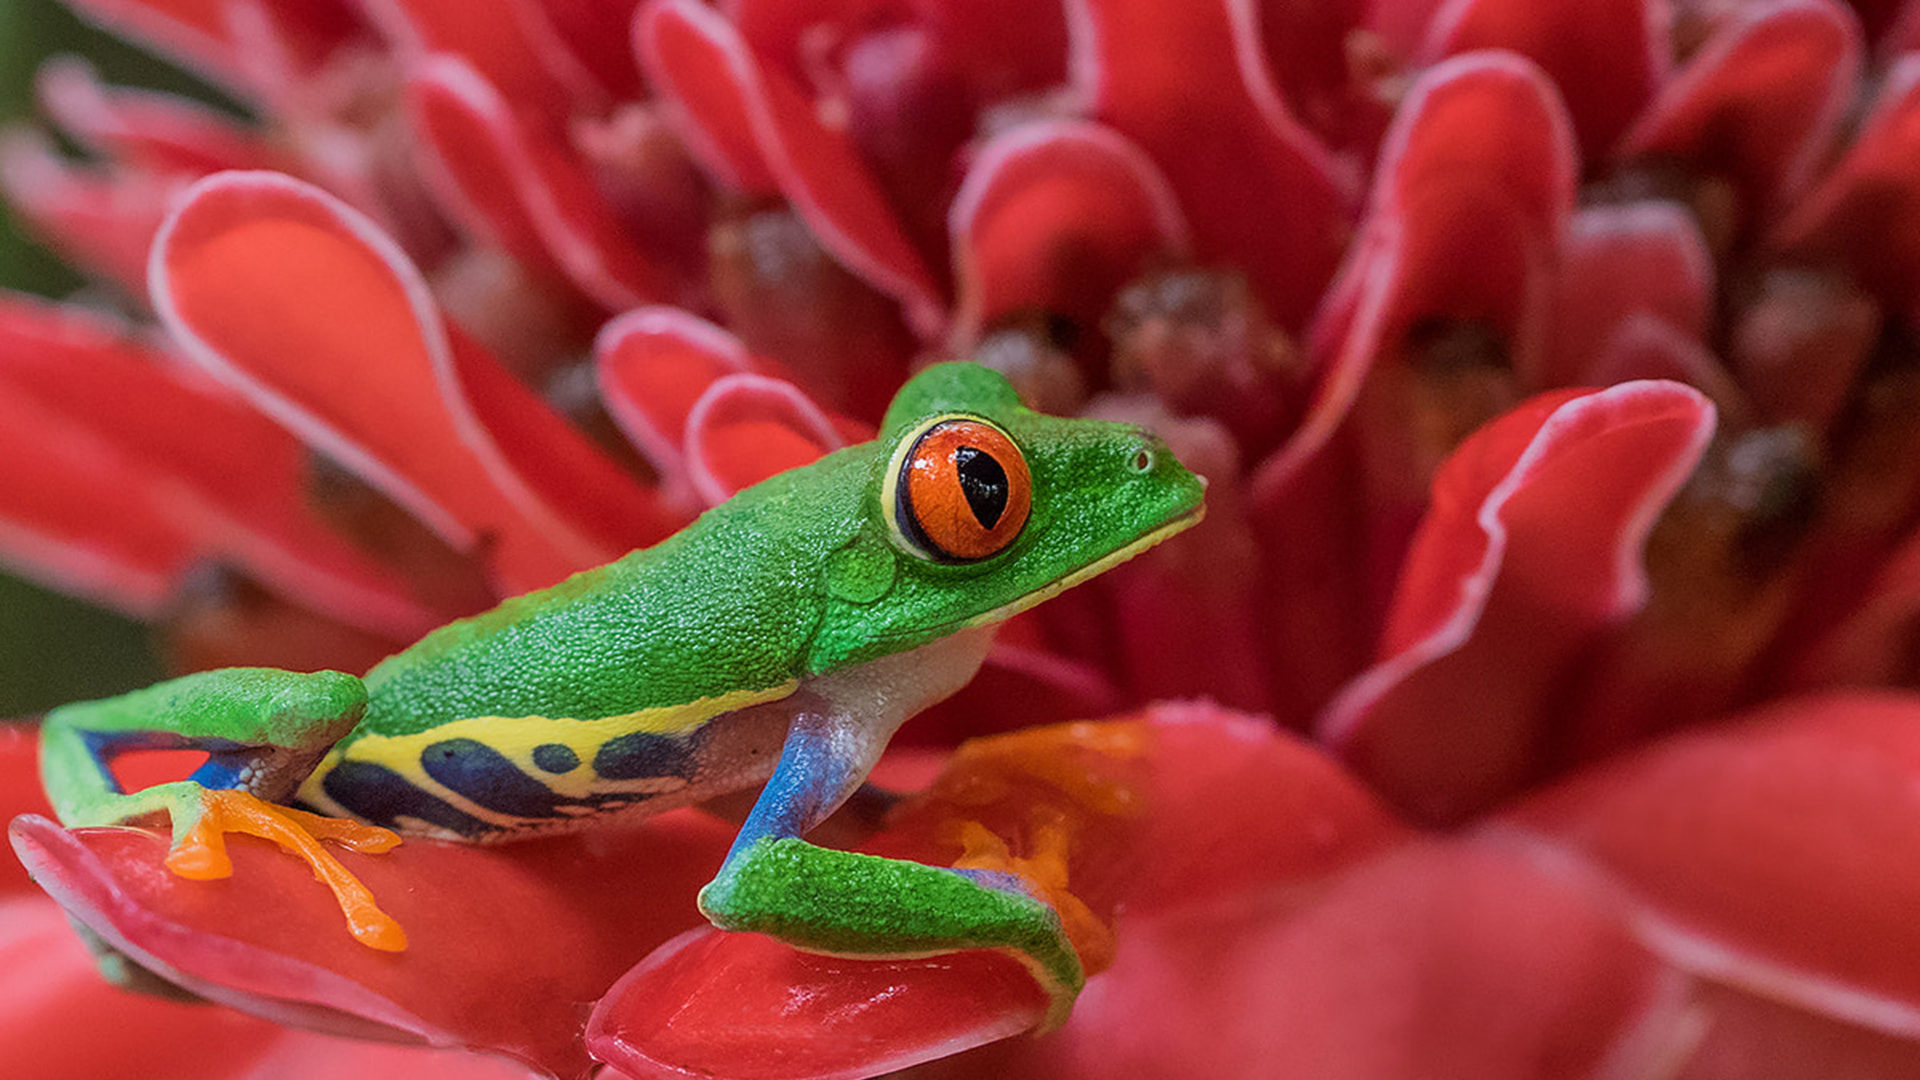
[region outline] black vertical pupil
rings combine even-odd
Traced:
[[[989,453],[974,447],[962,445],[954,451],[953,458],[962,491],[974,515],[983,527],[991,531],[1005,512],[1009,495],[1007,474],[999,462]]]

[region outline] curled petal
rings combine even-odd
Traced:
[[[1528,57],[1547,73],[1564,97],[1584,154],[1592,160],[1604,156],[1665,79],[1670,49],[1665,0],[1594,0],[1576,5],[1530,3],[1525,0],[1450,0],[1435,12],[1419,56],[1428,65],[1448,56],[1477,49],[1506,49]]]
[[[1058,10],[1003,0],[957,6],[882,0],[828,0],[798,4],[785,0],[728,0],[720,5],[755,54],[797,78],[808,76],[813,43],[823,39],[843,48],[880,27],[880,34],[904,24],[923,30],[933,44],[928,66],[957,74],[976,104],[1057,83],[1064,73],[1065,24]]]
[[[718,505],[739,491],[783,471],[810,463],[828,452],[871,437],[871,431],[847,422],[838,423],[790,382],[758,374],[739,373],[722,376],[704,391],[686,415],[686,470],[695,495],[707,506]]]
[[[1075,317],[1081,325],[1096,326],[1116,289],[1156,254],[1184,252],[1188,245],[1186,223],[1170,187],[1151,160],[1125,139],[1101,125],[1052,120],[1020,126],[993,138],[977,154],[948,212],[959,297],[952,332],[960,342],[973,342],[984,329],[1012,312],[1034,308]]]
[[[1860,73],[1863,48],[1857,23],[1844,7],[1830,0],[1779,0],[1743,6],[1663,89],[1623,138],[1618,152],[1627,157],[1679,158],[1705,173],[1721,175],[1735,183],[1744,194],[1749,217],[1767,212],[1797,193],[1828,150]]]
[[[1281,322],[1291,329],[1301,324],[1337,263],[1352,208],[1352,182],[1282,102],[1266,64],[1252,3],[1241,0],[1202,0],[1169,5],[1148,0],[1073,0],[1068,5],[1072,80],[1096,116],[1139,145],[1163,170],[1186,213],[1200,258],[1242,266]],[[1254,208],[1281,208],[1286,212],[1263,212]]]
[[[1364,232],[1318,312],[1310,335],[1312,350],[1324,367],[1320,389],[1300,430],[1263,468],[1256,487],[1273,488],[1321,448],[1346,417],[1375,360],[1398,351],[1401,336],[1422,316],[1488,321],[1509,339],[1507,355],[1524,357],[1540,336],[1548,270],[1572,206],[1577,171],[1568,123],[1552,87],[1530,63],[1500,52],[1456,56],[1425,73],[1401,109],[1383,147]]]
[[[611,209],[567,147],[515,114],[507,98],[472,65],[451,55],[434,55],[416,64],[408,80],[408,101],[414,128],[437,166],[428,175],[438,181],[449,204],[463,214],[469,228],[492,239],[520,261],[566,278],[582,293],[608,309],[623,309],[643,302],[675,299],[681,290],[665,269],[651,262],[622,231]]]
[[[1477,433],[1456,452],[1436,477],[1432,509],[1416,534],[1381,644],[1381,661],[1348,686],[1320,718],[1319,733],[1403,806],[1430,820],[1455,821],[1501,797],[1543,769],[1548,697],[1571,659],[1601,631],[1642,607],[1649,587],[1640,561],[1646,538],[1658,515],[1693,469],[1713,431],[1714,411],[1701,394],[1675,383],[1629,383],[1601,392],[1540,397]]]
[[[1021,964],[997,953],[979,951],[912,960],[854,962],[800,953],[770,938],[701,928],[668,943],[625,976],[598,1004],[586,1032],[592,1054],[634,1080],[671,1080],[722,1075],[739,1080],[860,1080],[942,1057],[1029,1030],[1045,1016],[1046,999]],[[714,1039],[714,1031],[727,1031],[727,1040]]]
[[[942,320],[940,291],[845,134],[822,124],[797,85],[781,71],[765,69],[721,15],[692,0],[652,0],[637,13],[633,27],[635,47],[647,76],[660,93],[677,103],[687,143],[719,181],[750,193],[780,192],[792,203],[825,248],[857,276],[902,303],[909,321],[923,333],[930,333]]]
[[[1684,970],[1805,1010],[1911,1040],[1920,1037],[1920,935],[1906,916],[1920,897],[1920,699],[1884,693],[1814,697],[1781,703],[1745,721],[1672,739],[1589,773],[1518,807],[1504,822],[1543,864],[1619,904],[1644,944]]]
[[[713,382],[725,375],[757,370],[760,365],[732,333],[678,308],[661,306],[641,308],[615,317],[600,329],[594,344],[596,378],[604,404],[623,432],[666,479],[675,498],[686,483],[684,458],[687,416]]]
[[[1505,53],[1478,53],[1452,58],[1427,71],[1410,94],[1388,135],[1365,229],[1315,318],[1308,345],[1321,373],[1309,411],[1287,442],[1253,471],[1250,506],[1267,562],[1270,655],[1285,714],[1306,715],[1366,662],[1365,646],[1426,498],[1428,476],[1455,441],[1506,403],[1455,393],[1450,378],[1460,364],[1427,364],[1412,338],[1415,328],[1466,328],[1479,334],[1472,369],[1497,395],[1514,393],[1512,370],[1529,368],[1545,331],[1553,261],[1573,199],[1576,169],[1570,130],[1552,88],[1529,62]],[[1369,384],[1378,388],[1366,424],[1350,421]],[[1375,451],[1363,476],[1357,477],[1357,446],[1366,437]]]
[[[293,1031],[231,1010],[125,990],[108,983],[56,904],[37,896],[0,902],[0,1020],[0,1055],[17,1074],[41,1080],[93,1080],[100,1077],[139,1076],[147,1080],[205,1080],[216,1077],[273,1077],[277,1080],[337,1080],[341,1077],[408,1077],[412,1080],[536,1080],[529,1070],[502,1059],[465,1053],[377,1043]],[[81,1028],[78,1018],[109,1016],[113,1023]]]
[[[1914,179],[1920,167],[1920,57],[1908,56],[1893,63],[1860,133],[1838,163],[1780,224],[1770,239],[1773,247],[1801,259],[1841,264],[1889,306],[1913,313],[1920,269],[1920,183]]]
[[[1529,381],[1538,388],[1596,383],[1585,368],[1593,362],[1596,343],[1603,342],[1627,319],[1640,313],[1655,317],[1696,340],[1705,340],[1716,282],[1712,258],[1695,219],[1680,206],[1663,201],[1586,207],[1570,217],[1553,300],[1552,335],[1542,369]]]
[[[347,935],[331,895],[312,880],[306,867],[263,842],[241,839],[229,844],[235,876],[222,882],[190,882],[163,871],[164,837],[134,828],[67,831],[37,816],[16,818],[11,830],[15,849],[34,876],[73,916],[151,971],[212,999],[273,1019],[321,1029],[465,1046],[505,1054],[568,1077],[583,1077],[589,1065],[578,1039],[577,1003],[596,999],[636,959],[699,921],[693,894],[718,865],[728,840],[726,828],[693,814],[657,818],[636,829],[490,849],[414,839],[381,856],[339,856],[409,933],[409,949],[398,955],[370,951]]]
[[[368,220],[316,189],[275,174],[227,173],[199,182],[156,240],[150,271],[155,305],[189,357],[299,435],[380,487],[457,545],[470,548],[489,535],[499,575],[515,590],[543,585],[668,535],[677,522],[485,353],[445,325],[415,267]]]

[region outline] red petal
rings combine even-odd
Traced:
[[[1776,3],[1744,5],[1659,93],[1659,97],[1623,138],[1620,151],[1625,156],[1682,160],[1703,174],[1726,177],[1747,197],[1742,207],[1750,221],[1796,193],[1828,150],[1859,77],[1863,49],[1856,22],[1847,10],[1830,0],[1780,0]]]
[[[1151,256],[1183,253],[1188,245],[1186,223],[1167,181],[1138,148],[1104,126],[1070,121],[1046,121],[1024,125],[998,135],[981,148],[947,213],[959,295],[952,334],[961,342],[974,342],[982,331],[1012,312],[1036,309],[1067,315],[1083,326],[1097,326],[1120,285],[1137,275]]]
[[[1096,404],[1087,415],[1141,425],[1163,438],[1178,460],[1209,482],[1206,519],[1173,540],[1115,569],[1093,586],[1109,601],[1118,654],[1114,668],[1134,701],[1204,696],[1230,708],[1259,710],[1270,705],[1257,597],[1246,585],[1260,578],[1260,555],[1247,515],[1238,448],[1224,427],[1207,418],[1173,418],[1151,404],[1113,401]]]
[[[205,74],[240,89],[273,93],[284,89],[289,81],[316,67],[338,47],[359,35],[359,22],[351,6],[339,0],[70,0],[69,5],[80,15],[118,35],[137,40]],[[260,35],[268,35],[277,57],[263,57],[258,49]],[[263,79],[269,63],[283,63],[290,66]]]
[[[59,421],[13,394],[0,394],[0,455],[9,464],[0,473],[0,556],[12,571],[134,616],[156,616],[191,562],[194,547],[175,521],[151,500],[127,495],[138,491],[137,474],[129,476],[124,455],[84,430]]]
[[[1418,52],[1434,21],[1436,12],[1447,0],[1400,0],[1394,3],[1367,3],[1365,12],[1367,29],[1380,36],[1393,54],[1400,56],[1411,56]]]
[[[1319,732],[1400,805],[1429,820],[1456,821],[1515,789],[1543,769],[1549,698],[1571,659],[1600,632],[1642,607],[1648,587],[1641,564],[1642,548],[1658,514],[1693,469],[1713,431],[1713,409],[1699,393],[1676,383],[1632,383],[1570,399],[1563,394],[1538,398],[1476,433],[1445,464],[1435,482],[1433,506],[1414,541],[1380,648],[1382,661],[1348,686],[1321,717]]]
[[[1289,328],[1299,327],[1337,264],[1351,205],[1351,184],[1325,150],[1291,115],[1272,82],[1249,4],[1210,0],[1166,5],[1155,0],[1073,0],[1068,5],[1073,81],[1097,116],[1142,147],[1165,173],[1192,225],[1199,257],[1243,268],[1278,319]]]
[[[120,989],[107,982],[55,903],[36,897],[0,903],[0,1057],[15,1074],[41,1080],[96,1080],[101,1077],[139,1076],[145,1080],[212,1080],[217,1077],[322,1080],[404,1076],[414,1080],[535,1080],[527,1070],[502,1059],[420,1047],[406,1047],[298,1032],[224,1008],[178,1002]]]
[[[677,522],[478,347],[449,332],[413,265],[367,220],[317,189],[274,174],[230,173],[198,183],[155,243],[151,288],[157,308],[190,357],[248,396],[258,407],[370,480],[460,547],[492,535],[494,564],[513,590],[536,587],[663,538]]]
[[[1140,722],[1070,725],[1008,736],[1022,746],[1012,768],[973,772],[962,763],[924,797],[901,807],[870,850],[943,863],[955,853],[946,837],[956,819],[980,821],[1017,845],[1024,813],[1072,801],[1072,887],[1095,911],[1106,912],[1124,895],[1130,919],[1236,896],[1257,883],[1314,881],[1401,839],[1400,829],[1337,765],[1261,720],[1205,705],[1157,707]],[[967,953],[914,961],[849,961],[805,955],[766,938],[700,930],[664,947],[602,1001],[588,1030],[594,1053],[630,1076],[860,1077],[903,1067],[1027,1030],[1041,1018],[1045,1005],[1024,968],[997,953]],[[1117,992],[1098,977],[1080,1007]],[[1153,943],[1121,945],[1122,964]]]
[[[1420,844],[1360,867],[1321,889],[1241,894],[1162,916],[1124,919],[1118,963],[1089,986],[1064,1029],[1043,1039],[1009,1042],[925,1071],[930,1080],[978,1076],[1070,1080],[1124,1076],[1132,1080],[1185,1080],[1192,1077],[1286,1076],[1333,1080],[1418,1080],[1439,1075],[1495,1080],[1594,1075],[1636,1030],[1638,1015],[1658,990],[1659,967],[1582,893],[1514,858],[1458,846]]]
[[[9,210],[64,260],[119,287],[131,298],[145,297],[144,272],[151,241],[183,181],[135,170],[77,167],[57,152],[50,142],[36,132],[14,128],[0,133],[0,183]]]
[[[259,136],[217,111],[192,100],[158,92],[102,85],[92,65],[75,57],[56,57],[41,66],[35,82],[38,102],[56,126],[92,152],[136,168],[161,174],[179,173],[195,177],[223,169],[272,167],[280,157]]]
[[[1920,637],[1920,532],[1916,532],[1887,558],[1865,598],[1848,612],[1844,620],[1796,663],[1789,684],[1801,688],[1832,686],[1911,685],[1917,662],[1911,647]]]
[[[578,99],[591,99],[598,91],[578,68],[555,68],[556,53],[536,42],[540,21],[523,17],[519,0],[361,0],[367,16],[395,46],[409,71],[434,54],[452,54],[465,60],[507,100],[534,119],[557,125],[569,114]]]
[[[751,193],[778,190],[793,204],[825,248],[858,277],[902,303],[909,321],[925,334],[940,324],[940,292],[844,133],[823,125],[797,85],[778,70],[764,69],[723,17],[693,0],[653,0],[637,14],[634,24],[635,49],[652,84],[684,110],[682,128],[691,148],[720,181]]]
[[[579,66],[607,98],[622,101],[637,100],[645,96],[630,46],[629,29],[639,0],[516,0],[515,13],[529,28],[535,44],[548,58],[548,66],[560,70],[567,62]]]
[[[665,269],[649,261],[624,233],[610,208],[568,147],[515,115],[507,99],[471,65],[456,56],[440,55],[424,58],[412,69],[407,86],[412,125],[438,167],[427,174],[439,183],[446,203],[462,215],[468,228],[495,241],[521,262],[568,279],[585,295],[610,310],[677,298],[682,290]]]
[[[38,730],[34,724],[16,721],[0,722],[0,817],[9,820],[20,814],[52,814],[41,787],[38,766]],[[31,884],[24,868],[16,860],[0,859],[0,897],[29,890]]]
[[[757,370],[759,363],[732,334],[677,307],[646,307],[617,316],[601,328],[594,345],[597,382],[606,408],[625,434],[666,479],[669,491],[677,498],[687,498],[684,456],[687,416],[712,383],[724,375]]]
[[[1703,983],[1676,1010],[1672,1025],[1679,1044],[1694,1043],[1684,1067],[1670,1073],[1674,1080],[1802,1080],[1809,1077],[1846,1077],[1850,1080],[1902,1080],[1920,1071],[1920,1049],[1914,1041],[1805,1011],[1760,995]]]
[[[1712,980],[1744,987],[1808,1011],[1912,1039],[1920,1036],[1920,936],[1911,917],[1920,893],[1920,700],[1905,694],[1812,697],[1775,706],[1745,722],[1677,738],[1583,776],[1518,808],[1508,822],[1532,835],[1557,872],[1587,879],[1593,889],[1609,891],[1630,915],[1640,938],[1672,963]]]
[[[1356,864],[1406,839],[1407,831],[1353,775],[1315,746],[1277,729],[1263,717],[1240,714],[1204,702],[1151,706],[1145,715],[1152,730],[1146,794],[1147,817],[1136,838],[1124,891],[1126,911],[1143,917],[1257,892],[1262,888],[1300,886]],[[1128,954],[1123,932],[1120,956]]]
[[[1310,348],[1322,373],[1313,404],[1297,431],[1252,475],[1251,496],[1258,537],[1267,552],[1270,661],[1293,712],[1314,709],[1366,659],[1361,638],[1369,634],[1426,495],[1418,428],[1396,411],[1406,403],[1385,393],[1369,430],[1382,449],[1402,459],[1358,478],[1350,446],[1333,442],[1344,429],[1357,441],[1360,425],[1348,423],[1375,366],[1400,356],[1409,330],[1424,320],[1481,323],[1500,332],[1512,363],[1524,370],[1544,335],[1552,264],[1574,195],[1575,168],[1570,133],[1551,86],[1524,59],[1482,52],[1449,60],[1426,72],[1400,111],[1385,146],[1365,230],[1316,316]],[[1429,461],[1450,448],[1426,447]]]
[[[1685,383],[1701,391],[1715,404],[1721,430],[1743,432],[1753,423],[1754,409],[1744,390],[1713,354],[1702,344],[1697,334],[1685,332],[1655,315],[1637,314],[1626,318],[1584,360],[1584,366],[1570,382],[1604,387],[1634,380],[1659,379]]]
[[[96,1080],[101,1077],[137,1076],[151,1080],[196,1080],[242,1073],[282,1031],[275,1025],[227,1010],[193,1005],[117,989],[105,981],[58,906],[37,895],[0,899],[0,1056],[12,1075],[43,1080]]]
[[[1912,313],[1916,286],[1920,284],[1920,182],[1915,179],[1920,167],[1920,57],[1907,57],[1890,66],[1878,97],[1859,134],[1842,159],[1778,227],[1771,239],[1772,245],[1804,260],[1841,264],[1887,304]]]
[[[1264,466],[1256,488],[1273,488],[1319,450],[1347,415],[1377,357],[1397,352],[1400,338],[1418,318],[1485,319],[1504,332],[1520,367],[1541,334],[1549,266],[1572,208],[1577,171],[1567,121],[1553,88],[1529,62],[1491,51],[1454,58],[1427,71],[1409,94],[1383,147],[1365,228],[1315,318],[1310,344],[1325,373],[1310,412],[1287,446]]]
[[[236,874],[221,882],[186,882],[160,868],[166,842],[155,833],[127,829],[63,830],[43,819],[24,816],[11,827],[16,850],[36,877],[73,914],[144,965],[197,992],[270,1018],[362,1033],[378,1032],[505,1053],[567,1076],[583,1076],[589,1064],[578,1041],[579,1003],[596,999],[637,958],[698,921],[693,894],[717,867],[728,842],[727,829],[702,816],[682,814],[652,820],[639,828],[490,849],[413,839],[383,856],[339,856],[410,934],[410,948],[402,954],[377,953],[350,938],[332,899],[300,863],[250,838],[229,843]]]
[[[1579,4],[1536,3],[1529,0],[1454,0],[1435,12],[1420,53],[1420,63],[1430,64],[1445,57],[1477,49],[1506,49],[1527,57],[1541,67],[1564,97],[1584,154],[1594,161],[1604,156],[1665,79],[1670,47],[1664,4],[1649,0],[1588,0]]]
[[[1323,0],[1308,5],[1277,0],[1257,4],[1257,21],[1263,44],[1282,98],[1309,124],[1340,147],[1370,147],[1387,122],[1387,107],[1355,73],[1349,42],[1363,40],[1355,35],[1369,16],[1377,19],[1408,15],[1421,4],[1406,2],[1380,4],[1359,0]]]
[[[1046,998],[1019,962],[993,952],[960,953],[919,960],[851,961],[805,954],[758,934],[724,934],[704,927],[667,944],[621,980],[597,1006],[586,1031],[593,1055],[637,1080],[724,1076],[738,1080],[857,1080],[932,1060],[1030,1029],[1045,1016]]]
[[[1595,383],[1587,371],[1599,346],[1608,340],[1627,318],[1644,312],[1699,340],[1705,340],[1716,283],[1712,258],[1695,218],[1679,206],[1665,202],[1644,202],[1584,208],[1570,218],[1553,301],[1552,336],[1543,367],[1529,381],[1538,388]]]
[[[145,500],[205,558],[236,564],[291,599],[354,626],[404,641],[446,620],[411,597],[402,581],[333,534],[310,507],[304,453],[287,433],[213,387],[185,378],[175,359],[132,338],[124,329],[82,311],[0,293],[0,386],[38,410],[39,424],[17,426],[19,435],[61,424],[95,443],[113,462],[120,482],[99,488],[97,495],[122,505]]]
[[[783,380],[747,372],[725,375],[712,383],[695,403],[686,417],[686,470],[695,495],[707,506],[718,505],[739,491],[783,471],[807,464],[850,443],[840,426],[797,387]],[[872,437],[868,430],[857,441]]]

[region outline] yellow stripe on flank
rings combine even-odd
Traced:
[[[385,766],[417,787],[482,820],[510,829],[526,821],[480,807],[428,777],[421,764],[422,754],[434,744],[451,739],[473,739],[499,752],[526,774],[562,796],[574,798],[618,792],[650,794],[685,786],[679,776],[609,780],[598,778],[591,766],[599,749],[609,740],[631,734],[684,735],[717,716],[788,696],[798,688],[797,679],[770,687],[729,692],[688,702],[588,720],[540,716],[481,716],[464,718],[405,735],[368,734],[353,740],[315,772],[318,778],[341,758]],[[533,764],[534,748],[554,743],[571,749],[580,764],[565,774],[549,773]],[[304,784],[302,798],[320,795],[317,783]]]

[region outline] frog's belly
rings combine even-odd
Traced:
[[[616,816],[647,816],[762,783],[773,771],[790,722],[792,685],[716,703],[719,709],[669,726],[643,714],[586,721],[543,717],[478,717],[404,735],[355,734],[335,749],[303,784],[297,801],[319,812],[358,819],[406,833],[477,842],[492,842],[574,830]]]

